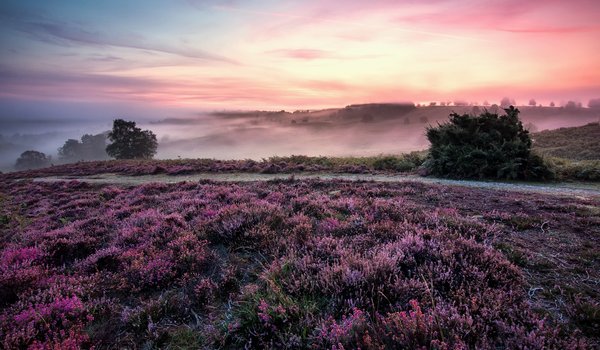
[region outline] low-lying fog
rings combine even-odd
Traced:
[[[429,146],[424,134],[426,126],[445,121],[450,112],[465,113],[477,112],[484,107],[460,106],[445,107],[439,106],[415,107],[408,105],[357,105],[345,108],[316,111],[278,112],[226,112],[179,115],[141,120],[124,116],[118,117],[136,121],[141,128],[151,130],[157,135],[159,143],[157,158],[177,158],[260,159],[276,155],[285,156],[294,154],[331,156],[392,154],[424,149]],[[41,115],[38,119],[12,120],[0,120],[0,171],[11,171],[19,155],[26,150],[37,150],[52,156],[54,164],[58,163],[57,150],[68,139],[80,139],[83,134],[98,134],[111,129],[112,117],[92,122],[81,120],[46,120]],[[524,124],[534,131],[569,126],[576,126],[599,120],[600,110],[584,108],[571,109],[544,107],[519,107]]]

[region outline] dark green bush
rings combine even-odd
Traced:
[[[434,175],[455,178],[531,179],[548,179],[553,177],[553,173],[545,163],[542,158],[531,153],[532,142],[528,132],[523,126],[518,117],[519,110],[512,106],[505,109],[506,115],[499,116],[486,110],[478,116],[474,116],[467,114],[460,115],[456,113],[450,114],[449,122],[427,129],[427,137],[431,144],[427,166],[429,172]]]
[[[373,162],[373,168],[376,170],[390,170],[394,171],[405,172],[414,170],[420,166],[423,162],[423,157],[416,152],[413,152],[408,154],[404,154],[397,156],[389,155],[391,156],[381,156],[376,158]]]

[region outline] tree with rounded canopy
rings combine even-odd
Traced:
[[[107,146],[106,151],[110,156],[119,159],[151,159],[155,154],[157,150],[158,144],[156,136],[151,130],[142,130],[136,126],[136,123],[132,121],[126,121],[122,119],[118,119],[113,121],[113,129],[109,132],[108,137],[113,143]]]
[[[507,107],[512,106],[516,105],[516,104],[515,100],[507,97],[503,97],[505,98],[502,98],[500,103],[500,107],[505,108],[509,108]]]
[[[425,164],[429,172],[434,175],[455,178],[533,179],[548,179],[554,176],[544,162],[542,158],[530,152],[532,141],[527,130],[523,126],[518,117],[519,110],[511,106],[504,110],[507,114],[502,116],[485,111],[477,117],[467,114],[460,115],[456,113],[450,114],[450,122],[427,128],[426,135],[431,144],[428,159]]]
[[[580,104],[577,103],[577,102],[569,100],[564,107],[565,109],[572,110],[579,108],[581,108]]]
[[[29,150],[22,153],[18,159],[16,160],[15,167],[16,170],[26,170],[47,167],[51,165],[51,157],[46,155],[40,151]]]

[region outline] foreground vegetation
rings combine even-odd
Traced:
[[[236,184],[202,183],[152,184],[136,187],[97,186],[74,182],[46,184],[2,178],[0,187],[0,335],[3,348],[195,348],[419,348],[452,349],[477,348],[580,349],[597,347],[600,309],[597,284],[600,279],[597,241],[600,237],[600,200],[587,198],[565,198],[408,183],[389,184],[319,181],[288,181]]]
[[[5,174],[6,177],[17,178],[28,178],[44,176],[80,176],[109,173],[128,175],[145,175],[160,174],[177,175],[207,172],[245,172],[270,173],[323,172],[358,173],[381,172],[415,172],[424,161],[427,156],[427,152],[413,152],[408,154],[396,155],[385,155],[370,157],[313,157],[303,156],[273,157],[259,161],[249,160],[184,159],[156,160],[121,160],[80,162],[21,172]]]
[[[552,171],[556,174],[555,179],[563,181],[590,181],[595,182],[600,181],[600,159],[592,160],[582,160],[578,161],[569,159],[552,157],[545,160],[550,164]]]
[[[5,178],[30,178],[50,176],[62,176],[77,177],[110,173],[135,176],[159,174],[178,175],[201,173],[228,173],[239,172],[262,173],[295,173],[310,172],[314,173],[325,172],[362,174],[363,173],[415,173],[428,174],[422,166],[427,157],[427,151],[398,155],[385,155],[370,157],[310,157],[306,156],[272,157],[261,161],[247,160],[235,160],[227,161],[211,159],[136,160],[119,160],[80,162],[49,167],[40,169],[4,174]],[[549,165],[556,181],[600,181],[600,160],[588,160],[580,161],[551,157],[545,157],[544,161]]]

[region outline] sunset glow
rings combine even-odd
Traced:
[[[317,108],[363,102],[463,100],[498,102],[502,96],[509,96],[524,104],[531,97],[544,104],[572,99],[585,103],[600,94],[600,2],[592,0],[556,1],[517,1],[513,0],[473,1],[443,0],[409,1],[220,1],[56,1],[48,2],[19,0],[0,3],[0,93],[2,106],[18,103],[35,104],[114,103],[131,108],[150,105],[165,108],[179,107],[202,110],[248,108]]]

